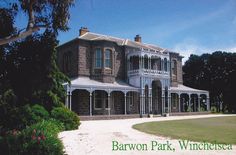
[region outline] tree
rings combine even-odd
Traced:
[[[236,105],[234,102],[235,91],[236,85],[235,79],[236,79],[236,53],[230,53],[217,51],[211,54],[203,54],[200,56],[195,55],[191,55],[189,59],[183,67],[184,76],[183,74],[184,84],[192,87],[202,89],[209,90],[210,92],[211,104],[216,106],[219,112],[221,103],[223,107],[223,111],[227,110],[231,112],[236,112]]]
[[[27,115],[24,110],[27,105],[42,104],[48,111],[56,106],[60,106],[64,101],[65,91],[62,85],[63,82],[68,82],[68,78],[60,72],[56,64],[56,52],[55,48],[59,45],[56,39],[58,31],[64,31],[68,30],[67,23],[69,16],[68,8],[72,5],[73,0],[66,0],[62,1],[56,0],[20,0],[10,3],[7,1],[1,1],[0,5],[5,4],[5,6],[0,8],[0,38],[3,38],[0,42],[6,42],[0,45],[0,107],[1,119],[5,122],[3,127],[0,123],[0,136],[2,128],[7,129],[19,128],[19,124],[25,124],[21,121],[27,121]],[[20,30],[15,26],[15,21],[17,14],[20,10],[25,12],[28,17],[30,16],[26,29]],[[45,26],[44,31],[37,31],[34,33],[33,29],[41,25]],[[31,11],[34,15],[29,15]],[[19,39],[13,43],[15,39]],[[25,33],[30,33],[24,36]],[[32,9],[29,9],[31,5]]]
[[[6,55],[7,67],[7,73],[4,77],[5,81],[9,81],[10,88],[14,90],[15,95],[17,96],[19,105],[30,104],[36,104],[34,103],[43,104],[48,109],[52,109],[52,106],[56,106],[62,104],[65,93],[63,88],[62,83],[68,80],[59,70],[56,64],[56,51],[55,49],[58,44],[55,34],[48,30],[41,35],[35,35],[28,37],[23,41],[19,43],[18,42],[8,48],[8,54]]]
[[[69,11],[70,6],[72,6],[75,0],[18,0],[13,0],[11,1],[4,1],[0,2],[0,5],[6,7],[0,8],[0,45],[2,45],[21,39],[33,34],[33,33],[38,31],[42,28],[49,29],[53,30],[57,34],[58,30],[63,31],[68,30],[67,23],[70,16]],[[19,11],[23,11],[27,16],[28,20],[27,24],[24,29],[19,30],[15,27],[14,23],[16,16]],[[8,31],[4,31],[8,25]]]

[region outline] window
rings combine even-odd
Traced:
[[[128,94],[127,92],[127,102],[129,106],[133,106],[133,92],[129,92]]]
[[[167,59],[165,57],[164,62],[164,71],[167,71]]]
[[[111,68],[111,50],[106,49],[105,52],[105,67],[107,68]]]
[[[148,58],[146,54],[144,57],[144,68],[147,69],[148,69]]]
[[[66,74],[67,73],[69,72],[71,68],[70,63],[71,59],[70,61],[71,57],[71,53],[69,52],[67,52],[63,54],[63,70]]]
[[[97,91],[94,92],[95,96],[95,109],[101,109],[102,107],[102,93],[100,92],[95,92]]]
[[[102,66],[102,52],[100,48],[97,48],[95,52],[95,67],[97,68],[101,68]]]

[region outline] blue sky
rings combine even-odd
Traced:
[[[141,34],[143,42],[148,43],[155,44],[161,47],[170,49],[180,53],[185,57],[185,61],[190,54],[190,53],[199,54],[209,52],[213,52],[216,50],[223,50],[232,52],[236,52],[236,0],[76,0],[75,6],[71,10],[71,18],[69,22],[70,31],[59,34],[60,43],[63,43],[78,36],[80,27],[83,26],[88,27],[91,32],[99,33],[118,37],[122,38],[133,39],[136,34]]]

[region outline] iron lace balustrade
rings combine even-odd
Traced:
[[[153,76],[159,76],[157,75],[162,76],[160,75],[168,76],[169,74],[169,72],[165,71],[158,70],[148,69],[138,69],[134,70],[129,70],[128,72],[128,76],[141,75],[139,74]]]

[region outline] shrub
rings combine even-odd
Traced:
[[[70,130],[77,129],[80,124],[80,122],[79,118],[77,114],[64,107],[55,107],[51,112],[51,114],[52,118],[53,118],[60,121],[64,124],[65,128],[65,130]]]
[[[217,113],[217,108],[214,106],[212,106],[211,109],[211,113]]]
[[[27,126],[29,126],[36,123],[41,121],[45,119],[45,120],[49,118],[49,114],[45,109],[45,108],[40,105],[36,104],[31,107],[29,104],[25,105],[19,108],[19,113],[17,114],[20,120],[19,121],[20,126],[16,128],[21,129],[23,129]]]
[[[4,138],[0,138],[0,143],[1,153],[5,154],[9,154],[16,155],[14,154],[23,155],[63,155],[63,147],[62,143],[58,137],[57,136],[58,133],[63,130],[63,126],[62,123],[57,122],[53,120],[44,120],[40,122],[32,125],[28,127],[20,132],[14,132],[16,131],[11,132],[3,137]]]
[[[34,155],[62,155],[63,153],[63,147],[62,143],[57,136],[59,132],[63,130],[63,125],[60,123],[53,120],[44,120],[31,126],[22,131],[22,138],[25,143],[24,143],[22,148],[23,152],[22,151],[23,154]]]
[[[200,111],[206,111],[206,110],[203,106],[202,108],[201,106]]]
[[[187,110],[187,112],[192,112],[192,108],[188,107]]]
[[[32,109],[32,118],[35,123],[43,120],[44,118],[45,120],[49,118],[49,114],[48,112],[44,107],[37,104],[36,104],[34,105],[33,105],[31,109]]]
[[[47,119],[49,118],[49,114],[45,109],[45,108],[37,104],[32,106],[32,107],[28,104],[27,104],[23,106],[17,106],[10,102],[8,104],[7,102],[5,103],[0,101],[0,102],[4,104],[0,104],[0,116],[2,119],[2,121],[0,121],[0,133],[4,133],[7,131],[11,130],[16,129],[20,130],[25,128],[26,127],[43,120],[43,119]]]

